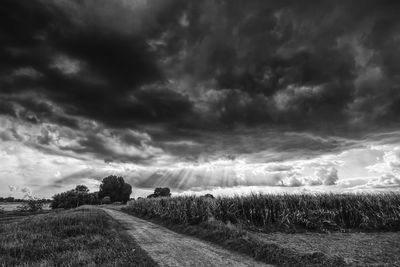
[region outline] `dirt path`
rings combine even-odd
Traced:
[[[161,266],[226,266],[232,267],[257,266],[271,266],[256,261],[249,257],[233,253],[208,242],[198,239],[180,234],[153,223],[124,213],[113,209],[103,208],[107,213],[122,224],[126,228],[128,232],[145,251]]]

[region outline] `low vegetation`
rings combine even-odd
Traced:
[[[127,209],[134,214],[151,218],[157,218],[175,223],[195,225],[212,219],[226,223],[239,224],[246,228],[265,232],[282,231],[294,232],[303,231],[349,231],[353,230],[372,231],[400,231],[400,194],[390,193],[383,194],[328,194],[258,195],[211,198],[188,196],[169,198],[153,198],[141,199],[131,202]]]
[[[371,259],[362,253],[369,244],[365,237],[373,231],[376,236],[375,243],[381,247],[388,243],[398,245],[396,237],[392,238],[390,232],[388,237],[383,231],[400,231],[400,194],[388,194],[345,194],[257,195],[228,197],[222,198],[188,196],[169,198],[154,198],[140,199],[131,202],[123,210],[128,213],[163,224],[173,230],[183,233],[196,236],[236,251],[247,254],[261,261],[282,266],[366,266],[372,263],[391,266],[400,262],[396,253],[374,254],[375,259]],[[332,233],[324,236],[330,237],[334,234],[326,251],[318,249],[304,250],[301,242],[312,243],[327,239],[320,236],[328,232]],[[280,239],[276,242],[270,238],[271,233],[280,236],[296,236],[288,246]],[[343,247],[349,246],[353,249],[348,253],[334,249],[338,246]],[[352,244],[353,239],[360,239],[360,244]],[[352,232],[355,237],[346,232]]]
[[[4,221],[0,220],[0,266],[152,266],[156,265],[134,242],[123,230],[120,225],[113,220],[101,210],[84,208],[65,211],[55,211],[40,215],[11,217]]]
[[[43,207],[46,203],[47,202],[41,199],[30,198],[30,199],[22,203],[22,205],[18,206],[17,209],[18,211],[27,212],[33,212],[42,211],[43,209]]]

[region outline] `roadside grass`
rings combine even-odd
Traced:
[[[17,216],[13,219],[0,220],[0,266],[157,266],[155,262],[127,235],[121,225],[110,217],[102,210],[86,207],[72,210],[53,212],[25,217]]]
[[[400,246],[400,242],[396,241],[396,237],[400,237],[398,230],[400,230],[400,194],[319,194],[315,195],[255,195],[240,197],[239,196],[213,199],[190,196],[169,198],[142,199],[130,202],[122,211],[161,224],[175,231],[204,239],[220,245],[226,248],[249,255],[260,261],[281,266],[393,266],[399,263],[399,257],[395,255],[397,250],[386,245]],[[373,240],[377,247],[372,254],[376,259],[370,259],[367,254],[372,244]],[[336,246],[349,246],[347,252],[336,248]],[[389,250],[379,254],[380,246]],[[374,235],[374,239],[362,237],[369,234]],[[306,246],[305,243],[317,243],[313,246]],[[320,249],[318,244],[325,246]],[[290,244],[284,240],[291,240]],[[352,242],[359,239],[359,243]]]
[[[320,252],[329,255],[337,255],[344,258],[346,262],[356,266],[400,266],[400,232],[382,232],[334,233],[327,234],[323,233],[307,232],[309,233],[270,233],[266,234],[262,233],[249,233],[252,237],[262,241],[267,241],[271,243],[279,244],[282,247],[302,253],[307,253],[311,251]]]

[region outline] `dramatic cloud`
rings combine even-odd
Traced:
[[[333,167],[329,169],[319,169],[316,174],[319,179],[321,180],[322,184],[327,185],[333,185],[337,182],[338,178],[337,170]]]
[[[202,124],[207,127],[219,123],[231,125],[240,124],[283,124],[298,127],[325,127],[350,126],[349,122],[365,123],[394,122],[398,114],[396,108],[399,97],[397,91],[399,67],[393,54],[397,56],[400,21],[395,10],[399,6],[392,1],[313,1],[306,5],[291,1],[253,1],[244,5],[238,1],[121,1],[7,1],[2,4],[2,48],[1,81],[6,105],[2,105],[1,113],[11,115],[15,114],[14,103],[26,108],[24,118],[33,122],[48,119],[74,125],[71,115],[89,117],[115,127],[132,127],[140,123],[149,123],[170,121],[180,127],[197,127]],[[46,108],[43,103],[28,103],[20,98],[22,93],[45,98],[55,102],[68,116],[59,116],[59,112]],[[201,111],[193,108],[203,106]]]
[[[3,0],[0,4],[0,109],[0,185],[7,189],[10,179],[16,180],[15,186],[46,194],[81,181],[95,187],[102,176],[117,173],[124,176],[135,186],[144,190],[160,185],[187,192],[228,188],[262,187],[287,188],[397,188],[400,166],[398,129],[400,113],[400,2],[371,0],[340,1],[326,0],[302,3],[298,1],[258,0],[247,2],[236,0],[114,0]]]

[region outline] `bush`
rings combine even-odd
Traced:
[[[40,199],[36,199],[32,198],[25,202],[20,206],[17,207],[18,211],[22,211],[35,212],[43,210],[43,206],[45,203],[46,202]]]
[[[100,204],[98,197],[98,192],[91,193],[83,188],[81,184],[75,188],[77,189],[67,191],[59,194],[57,194],[52,197],[53,199],[50,205],[51,209],[61,208],[68,209],[77,207],[83,205],[96,205]]]
[[[105,196],[102,200],[102,204],[111,204],[111,198],[109,196]]]

